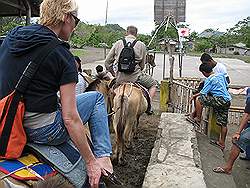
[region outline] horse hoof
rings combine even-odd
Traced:
[[[112,157],[111,160],[113,165],[117,165],[118,163],[118,158],[116,158]]]
[[[125,144],[126,149],[132,149],[133,147],[131,143],[126,143],[128,144]]]
[[[137,135],[136,133],[133,138],[136,139],[140,138],[139,137],[138,133]]]
[[[126,161],[122,158],[118,161],[118,165],[121,166],[126,166],[127,165],[127,161]]]

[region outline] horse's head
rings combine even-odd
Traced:
[[[89,83],[89,84],[85,91],[87,92],[90,91],[100,91],[98,90],[99,86],[99,83],[100,85],[102,81],[100,79],[96,79],[94,80],[93,80],[87,83]]]
[[[90,91],[97,91],[103,94],[105,99],[106,104],[108,108],[108,112],[111,112],[113,104],[113,99],[115,95],[114,91],[113,90],[113,86],[115,81],[113,80],[108,81],[104,80],[96,79],[94,81],[90,82],[88,86],[85,91],[87,92]]]
[[[155,61],[155,56],[151,54],[147,54],[146,57],[146,63],[150,64],[153,68],[154,67],[156,66]]]

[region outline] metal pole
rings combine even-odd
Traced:
[[[168,45],[169,52],[169,56],[170,70],[170,77],[169,92],[169,105],[170,109],[169,107],[170,111],[169,109],[170,112],[174,112],[174,109],[172,105],[172,90],[174,77],[173,75],[174,63],[174,59],[172,49],[172,47],[170,43]]]
[[[166,23],[166,19],[164,19],[159,26],[155,32],[148,45],[146,46],[149,47],[156,36],[158,32]]]
[[[30,25],[31,21],[31,6],[28,0],[23,0],[24,5],[26,10],[26,25]]]
[[[163,57],[163,81],[165,79],[165,75],[166,63],[166,49],[165,40],[164,43],[164,47],[163,54],[164,52]]]
[[[182,67],[183,57],[182,52],[183,51],[179,52],[179,76],[182,77]]]
[[[173,84],[173,73],[174,63],[174,59],[171,45],[169,44],[168,46],[169,50],[169,56],[170,70],[170,84]]]
[[[104,59],[106,59],[106,45],[104,45]]]
[[[105,21],[105,26],[107,24],[108,12],[108,0],[107,0],[106,7]]]

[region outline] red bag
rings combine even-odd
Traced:
[[[25,132],[23,126],[23,120],[25,109],[21,94],[15,91],[12,92],[12,93],[0,100],[0,158],[9,159],[15,159],[20,157],[27,140]]]

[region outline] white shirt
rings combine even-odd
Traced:
[[[213,68],[213,71],[215,74],[222,73],[226,76],[224,77],[228,77],[229,76],[227,72],[227,70],[224,64],[217,62],[216,66]]]
[[[84,92],[88,86],[88,84],[83,77],[84,75],[84,73],[78,73],[78,83],[76,85],[76,95],[80,94]]]

